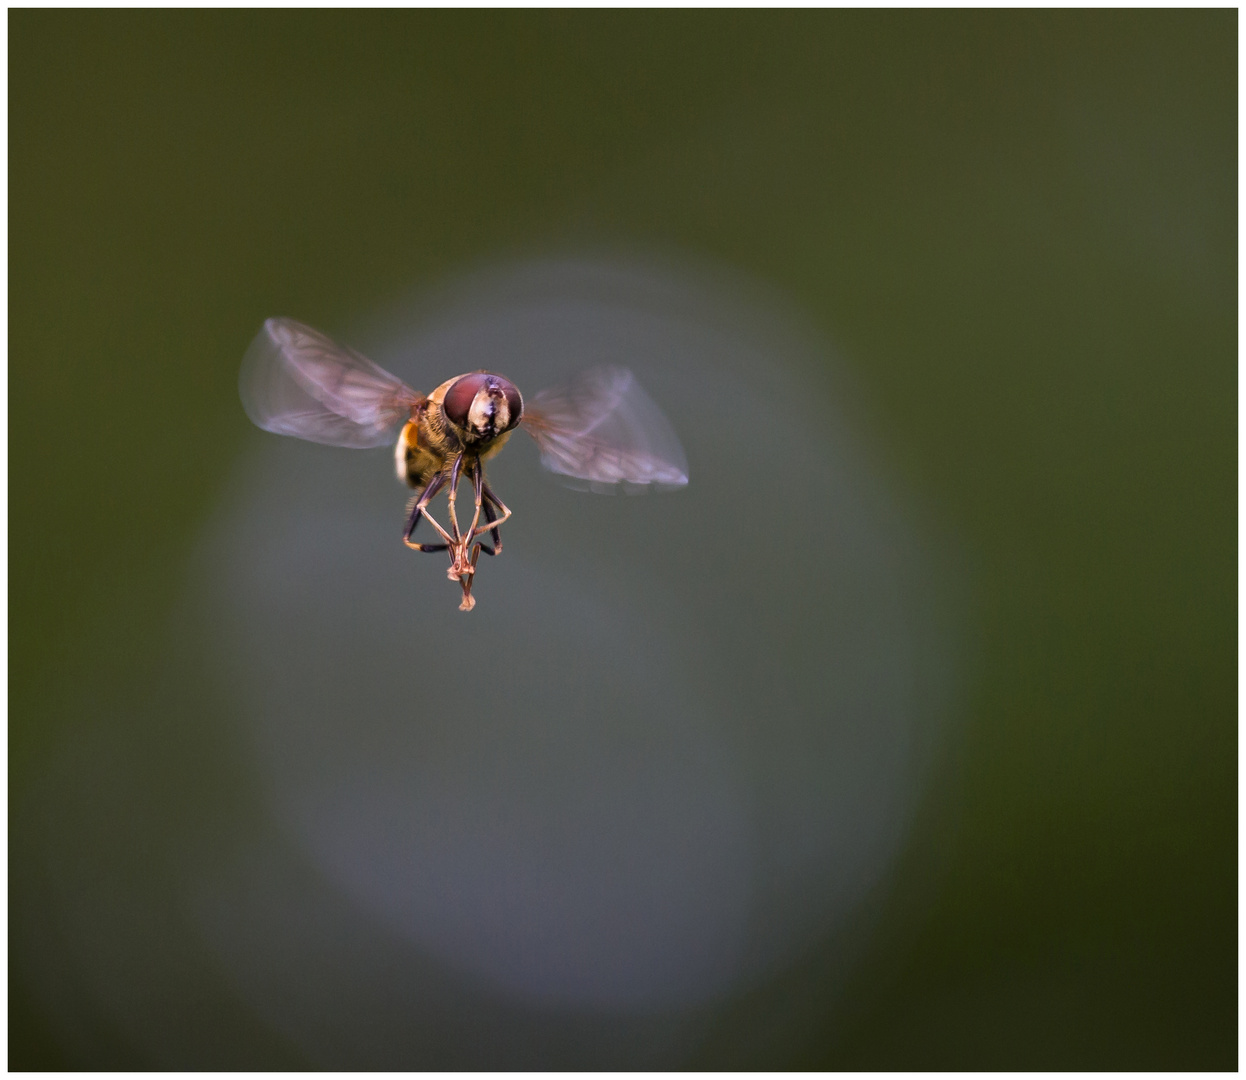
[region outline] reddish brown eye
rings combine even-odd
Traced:
[[[483,371],[462,376],[447,391],[442,405],[445,415],[455,424],[460,427],[466,427],[468,422],[468,413],[473,401],[480,390],[492,377]]]
[[[492,438],[517,425],[522,417],[522,398],[517,388],[508,379],[486,372],[477,372],[461,377],[451,385],[443,400],[442,407],[445,416],[457,427],[468,431],[477,438]]]
[[[516,386],[508,380],[498,377],[498,383],[506,398],[509,414],[509,422],[508,427],[514,427],[522,419],[523,407],[522,398]]]

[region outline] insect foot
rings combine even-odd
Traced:
[[[468,540],[464,539],[453,555],[451,565],[447,572],[448,580],[457,581],[466,576],[474,575],[475,569],[474,561],[468,557],[467,550]]]
[[[465,611],[470,611],[474,608],[476,603],[475,599],[471,594],[471,589],[473,581],[473,577],[469,574],[464,574],[459,579],[461,585],[463,590],[463,597],[458,610]]]

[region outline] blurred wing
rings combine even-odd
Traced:
[[[425,400],[403,382],[363,356],[336,343],[314,329],[288,318],[269,318],[244,355],[239,381],[240,396],[247,415],[256,425],[268,431],[333,445],[360,448],[380,445],[391,441],[393,427],[410,416],[411,407]]]
[[[654,485],[660,487],[683,487],[688,481],[686,458],[678,439],[663,413],[627,369],[607,367],[587,370],[566,385],[542,391],[524,406],[523,425],[538,443],[543,466],[550,471],[595,485]]]

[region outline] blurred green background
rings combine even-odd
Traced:
[[[47,12],[9,13],[10,816],[85,703],[124,702],[154,678],[158,644],[196,535],[214,508],[249,429],[235,391],[239,357],[266,315],[289,314],[329,328],[496,254],[603,242],[684,253],[736,267],[786,293],[841,348],[891,472],[960,543],[972,568],[972,659],[952,763],[930,795],[866,955],[832,1024],[819,955],[731,1007],[689,1065],[712,1068],[1235,1068],[1237,1060],[1236,711],[1236,12]],[[93,1068],[53,1034],[17,965],[10,968],[10,1067]],[[798,1016],[803,1036],[755,1055],[737,1036],[751,1015]],[[10,861],[10,898],[22,903],[23,867]],[[120,1044],[111,1065],[139,1065]]]

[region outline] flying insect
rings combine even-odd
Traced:
[[[502,551],[500,528],[513,514],[488,485],[484,463],[496,455],[520,426],[534,438],[546,470],[590,485],[592,490],[678,488],[688,483],[685,455],[668,421],[627,368],[605,367],[586,369],[566,384],[539,392],[526,402],[513,381],[483,369],[452,377],[424,396],[361,354],[290,318],[269,318],[247,350],[239,377],[240,396],[248,417],[263,430],[336,446],[362,448],[384,445],[397,435],[394,451],[397,477],[416,491],[409,503],[402,538],[404,545],[419,552],[448,552],[448,578],[462,587],[461,611],[475,607],[472,586],[480,552],[495,556]],[[464,478],[471,484],[474,502],[469,526],[461,529],[456,508],[457,489]],[[430,514],[430,503],[447,488],[447,529]],[[429,543],[412,539],[421,520],[426,520],[439,538]]]

